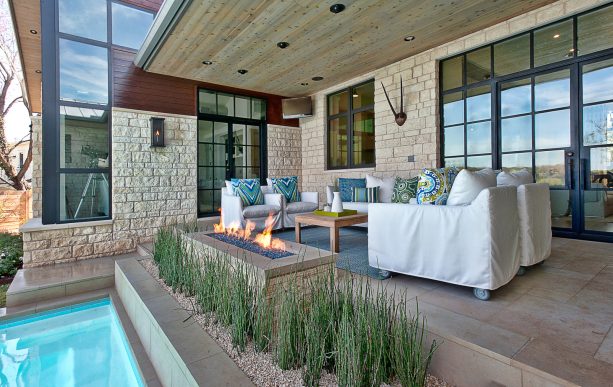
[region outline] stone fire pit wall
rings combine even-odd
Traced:
[[[330,270],[335,270],[336,255],[326,250],[322,250],[288,241],[284,241],[286,245],[286,250],[295,254],[284,258],[272,259],[240,248],[216,239],[209,236],[210,232],[183,233],[186,244],[192,248],[198,257],[202,258],[205,254],[213,254],[222,259],[227,259],[234,268],[244,264],[254,270],[259,285],[266,289],[266,293],[269,298],[273,297],[277,288],[290,281],[295,281],[299,283],[304,280],[318,276],[324,277],[328,275]]]

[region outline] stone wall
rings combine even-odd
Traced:
[[[134,250],[139,243],[150,241],[157,230],[161,227],[174,224],[196,222],[196,189],[196,117],[163,114],[114,108],[112,112],[112,130],[113,142],[112,157],[113,165],[112,188],[112,220],[54,225],[42,225],[39,218],[31,221],[22,228],[24,239],[24,266],[30,267],[126,253]],[[165,117],[165,148],[150,148],[150,117]],[[40,185],[36,183],[35,188],[40,189]]]
[[[302,155],[301,128],[275,125],[267,125],[268,149],[268,177],[299,176],[299,182],[302,182],[301,165]]]
[[[30,166],[32,175],[31,185],[32,193],[32,215],[34,218],[38,218],[42,216],[42,139],[42,117],[38,116],[31,116],[32,130],[32,140],[33,144],[32,151],[32,161]]]
[[[425,167],[434,167],[440,165],[440,143],[438,85],[438,63],[442,59],[554,21],[608,2],[604,0],[561,0],[549,5],[519,16],[485,29],[355,78],[314,95],[314,117],[299,120],[302,131],[302,162],[303,190],[316,190],[323,194],[326,185],[334,184],[337,177],[363,177],[368,173],[380,176],[415,176]],[[369,79],[375,79],[375,127],[376,167],[371,169],[325,171],[326,149],[326,124],[325,103],[326,95]],[[405,108],[408,118],[402,128],[396,125],[381,86],[383,82],[393,104],[398,107],[401,75],[403,79],[405,98]],[[408,162],[408,156],[415,156],[415,162]]]

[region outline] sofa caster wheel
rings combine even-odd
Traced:
[[[486,289],[477,288],[473,288],[473,293],[476,298],[483,301],[486,301],[490,299],[490,291]]]
[[[516,275],[519,276],[524,276],[527,271],[526,267],[524,266],[520,266],[518,270]]]
[[[537,265],[543,265],[545,262],[545,260],[543,260],[539,262],[538,261]]]
[[[383,280],[384,279],[389,279],[391,276],[391,272],[386,270],[379,270],[379,273]]]

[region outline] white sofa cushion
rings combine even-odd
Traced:
[[[520,185],[533,183],[532,173],[525,169],[515,172],[509,172],[503,171],[498,174],[497,179],[497,185],[500,186],[520,186]]]
[[[367,213],[368,211],[368,204],[370,203],[362,202],[343,202],[343,209],[356,210],[361,213]]]
[[[288,214],[302,213],[311,212],[317,209],[318,208],[318,204],[309,202],[291,202],[286,204],[285,209]]]
[[[264,204],[262,205],[256,205],[248,206],[243,209],[243,217],[247,219],[248,218],[259,218],[266,217],[271,213],[274,215],[278,214],[281,210],[280,206]]]
[[[388,177],[380,178],[369,175],[366,175],[366,187],[369,188],[379,187],[379,196],[380,202],[385,203],[391,203],[395,180],[393,177]]]
[[[487,168],[477,171],[472,171],[465,169],[460,171],[454,182],[447,200],[447,205],[463,205],[470,204],[479,194],[483,189],[491,187],[496,187],[496,174],[491,168]]]

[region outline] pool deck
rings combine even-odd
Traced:
[[[613,248],[612,244],[554,238],[551,257],[542,265],[529,269],[525,276],[515,278],[507,285],[493,293],[490,301],[482,302],[473,297],[471,289],[403,275],[397,275],[388,280],[377,282],[391,291],[405,291],[410,300],[409,309],[414,311],[417,305],[427,320],[431,337],[441,339],[443,343],[432,364],[433,373],[452,384],[479,386],[503,385],[512,386],[547,385],[565,385],[600,386],[609,385],[613,379]],[[52,285],[56,286],[59,277],[64,278],[64,289],[59,298],[0,309],[0,315],[14,315],[47,309],[53,305],[78,302],[84,295],[68,295],[79,287],[70,285],[91,278],[105,277],[116,259],[137,261],[135,254],[127,256],[79,262],[77,269],[57,264],[53,271],[48,268],[39,268],[23,274],[21,283],[27,291],[45,289]],[[100,289],[85,294],[104,294],[110,290]],[[84,270],[91,270],[89,276],[79,276]],[[146,254],[151,246],[145,246],[141,253]],[[64,270],[71,274],[54,274]]]

